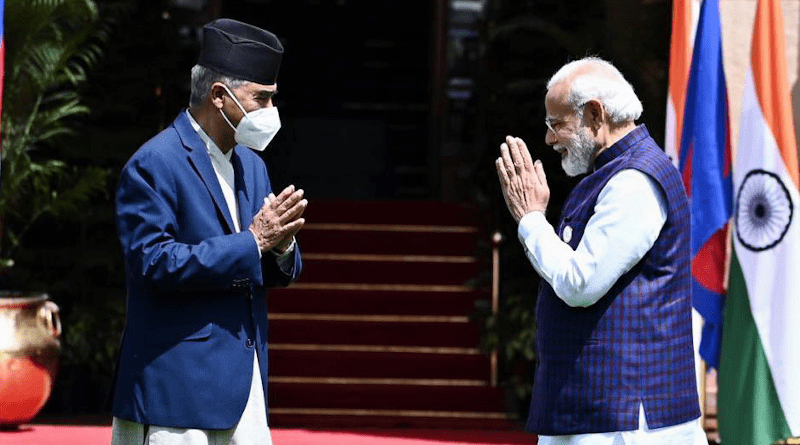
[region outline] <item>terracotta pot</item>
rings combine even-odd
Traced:
[[[59,362],[61,326],[58,306],[47,298],[47,294],[37,294],[0,291],[0,427],[6,429],[33,420],[49,398]]]

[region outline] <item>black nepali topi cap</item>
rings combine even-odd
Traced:
[[[203,35],[198,64],[205,67],[236,79],[245,80],[267,85],[275,84],[284,48],[275,35],[263,29],[231,19],[217,19],[203,26]]]

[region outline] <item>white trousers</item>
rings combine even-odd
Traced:
[[[145,426],[141,424],[114,417],[113,421],[111,445],[272,445],[271,435],[267,424],[266,403],[256,354],[254,354],[254,369],[251,389],[246,406],[240,420],[235,427],[228,430],[203,430],[166,427],[150,425],[145,432]]]
[[[639,429],[632,431],[555,436],[539,436],[538,445],[708,445],[707,438],[699,419],[676,425],[657,429],[650,429],[647,425],[643,409],[640,405],[639,422]]]

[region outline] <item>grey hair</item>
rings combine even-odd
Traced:
[[[210,92],[213,82],[221,82],[233,90],[244,85],[248,81],[233,78],[219,73],[215,71],[200,65],[195,65],[191,70],[191,84],[190,107],[200,107],[206,96]]]
[[[567,101],[581,118],[582,116],[583,105],[590,100],[596,100],[602,103],[608,113],[612,123],[617,124],[634,121],[640,117],[643,111],[643,107],[631,84],[624,77],[617,68],[607,61],[597,57],[590,56],[569,63],[560,68],[549,80],[547,86],[548,91],[555,85],[566,79],[577,70],[592,65],[600,69],[604,74],[591,73],[577,75],[571,83]]]

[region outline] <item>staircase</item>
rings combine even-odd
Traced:
[[[479,328],[469,318],[477,300],[491,299],[488,280],[477,287],[476,278],[491,273],[490,252],[478,254],[479,243],[488,244],[489,236],[476,213],[458,204],[426,201],[338,202],[313,202],[306,213],[306,225],[299,236],[305,269],[298,282],[287,288],[269,292],[270,362],[269,390],[270,422],[272,427],[347,427],[515,429],[517,425],[504,409],[502,389],[492,386],[491,358],[478,350]]]

